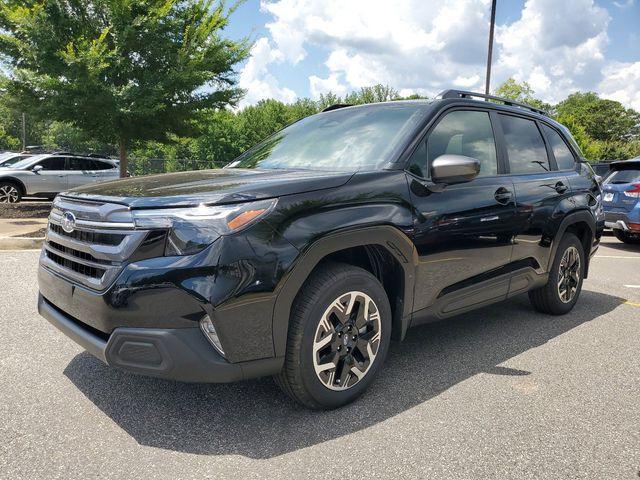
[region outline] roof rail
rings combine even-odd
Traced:
[[[342,108],[353,106],[354,105],[348,104],[342,104],[338,103],[340,104],[334,104],[327,107],[322,110],[321,112],[326,112]]]
[[[504,105],[513,106],[526,109],[536,113],[548,116],[547,112],[541,109],[505,98],[486,94],[452,89],[448,89],[438,94],[436,98],[448,99],[455,98],[471,98],[476,97],[503,103]]]

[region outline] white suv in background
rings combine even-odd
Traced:
[[[101,157],[76,155],[67,153],[33,155],[8,166],[0,165],[0,203],[17,203],[25,196],[35,196],[52,198],[59,192],[83,185],[117,179],[119,175],[119,166],[117,161]]]

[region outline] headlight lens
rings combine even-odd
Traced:
[[[276,199],[238,204],[211,206],[201,205],[194,208],[177,208],[133,211],[133,216],[136,227],[144,229],[169,229],[165,251],[165,255],[169,256],[180,255],[192,255],[202,250],[222,235],[237,231],[253,223],[268,213],[276,205]]]

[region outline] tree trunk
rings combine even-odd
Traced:
[[[124,139],[120,139],[119,144],[119,148],[120,170],[120,178],[124,178],[128,176],[127,169],[127,155],[126,142]]]

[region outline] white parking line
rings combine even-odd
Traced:
[[[601,255],[596,255],[595,258],[607,258],[626,259],[640,259],[640,256],[621,256]]]
[[[631,288],[640,288],[640,285],[624,285],[624,287]]]

